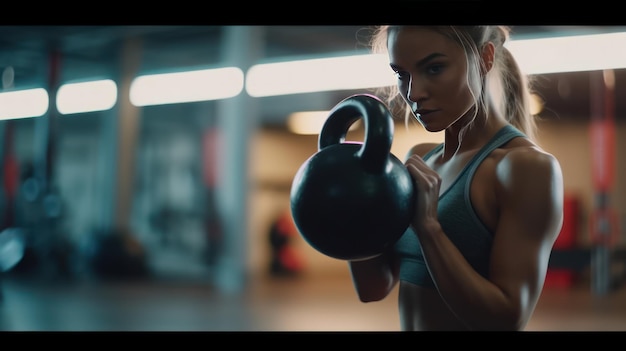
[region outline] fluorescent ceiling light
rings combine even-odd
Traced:
[[[142,106],[205,101],[230,98],[237,95],[243,90],[244,78],[241,69],[234,67],[221,68],[140,76],[134,79],[130,88],[130,102],[136,106]]]
[[[387,55],[364,54],[339,57],[305,59],[287,62],[264,63],[252,66],[247,72],[245,87],[248,94],[253,97],[258,97],[339,90],[356,90],[395,85],[396,79],[389,67]],[[517,59],[522,71],[529,75],[569,72],[616,69],[626,68],[626,32],[615,33],[512,40],[506,45]],[[139,76],[131,83],[130,100],[136,106],[142,106],[224,99],[238,95],[244,88],[244,76],[242,71],[235,67],[222,68]],[[61,86],[57,94],[57,109],[64,114],[110,109],[116,103],[117,91],[114,81],[104,80],[86,83],[74,83]],[[43,116],[47,111],[49,103],[47,92],[44,88],[0,92],[0,119],[8,119]]]
[[[546,38],[522,40],[517,40],[507,43],[507,47],[518,61],[520,68],[524,73],[532,75],[565,72],[590,71],[597,70],[626,68],[626,33],[614,33]]]
[[[38,117],[43,115],[47,112],[49,104],[49,99],[47,91],[42,88],[38,88],[32,89],[6,92],[0,93],[0,120],[33,117]]]
[[[373,54],[366,54],[339,57],[259,64],[251,67],[247,74],[246,89],[250,96],[257,97],[337,90],[366,89],[396,84],[395,77],[389,67],[387,55]],[[519,40],[508,41],[507,46],[516,58],[523,72],[530,75],[540,74],[626,68],[626,32]]]
[[[58,111],[62,114],[82,113],[107,110],[112,108],[115,104],[117,100],[117,87],[114,81],[108,79],[95,81],[76,83],[70,83],[62,85],[58,90],[56,102]]]
[[[395,77],[388,64],[388,59],[386,55],[375,54],[365,54],[340,57],[301,60],[285,62],[270,63],[254,65],[247,71],[246,88],[248,94],[253,97],[258,97],[327,91],[380,87],[395,84]]]

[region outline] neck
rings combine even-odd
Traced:
[[[503,117],[499,115],[493,107],[489,106],[488,110],[480,109],[475,116],[473,108],[444,132],[444,147],[442,157],[445,160],[452,158],[455,155],[467,151],[479,148],[486,144],[498,131],[508,123]]]

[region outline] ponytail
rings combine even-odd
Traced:
[[[510,51],[506,47],[502,47],[500,54],[502,57],[501,82],[504,94],[502,103],[503,109],[503,116],[513,125],[528,136],[532,140],[536,140],[536,128],[535,117],[532,113],[531,108],[531,85],[530,78],[522,73],[515,59]]]

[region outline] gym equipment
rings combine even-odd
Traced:
[[[355,94],[341,101],[331,110],[318,138],[318,151],[303,163],[294,177],[290,194],[291,208],[294,221],[302,237],[316,250],[332,258],[356,261],[378,256],[388,247],[394,244],[409,226],[413,212],[415,195],[411,176],[401,161],[390,153],[393,137],[393,119],[391,113],[383,102],[375,96],[367,94]],[[348,128],[361,117],[364,121],[365,133],[363,142],[345,141]]]
[[[20,228],[10,227],[12,228],[7,228],[0,232],[0,272],[4,272],[8,271],[20,262],[24,255],[26,248],[24,231]]]
[[[147,256],[143,246],[128,230],[122,229],[112,229],[110,230],[98,230],[94,232],[86,243],[83,249],[89,264],[93,272],[98,277],[105,280],[118,280],[142,278],[149,274],[149,270]]]

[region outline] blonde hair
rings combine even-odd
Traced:
[[[429,28],[457,42],[464,50],[468,65],[468,82],[474,95],[475,103],[477,107],[476,112],[480,109],[486,110],[489,108],[484,97],[488,90],[496,102],[496,107],[507,121],[534,140],[536,135],[536,123],[530,107],[531,91],[531,80],[521,72],[515,59],[511,53],[504,45],[509,38],[510,28],[505,26],[433,26]],[[483,46],[489,42],[493,43],[495,50],[493,66],[483,87],[483,80],[477,79],[470,81],[473,73],[479,72],[484,62],[482,62],[480,53]],[[401,26],[379,26],[374,29],[370,42],[371,50],[375,53],[387,53],[388,32],[400,30]],[[375,90],[386,100],[392,110],[396,110],[399,97],[398,86],[393,85]],[[402,102],[406,120],[411,115],[410,109]]]

